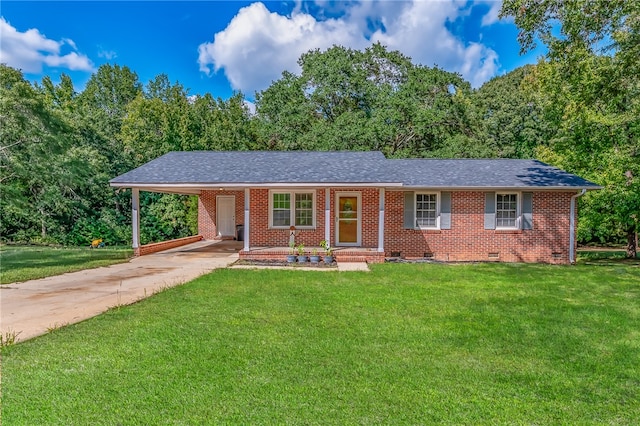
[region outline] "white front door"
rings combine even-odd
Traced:
[[[216,196],[216,212],[217,234],[220,237],[236,237],[235,220],[235,196],[225,196]]]
[[[336,246],[361,246],[361,194],[358,192],[340,192],[336,194],[336,213],[337,217],[336,224]]]

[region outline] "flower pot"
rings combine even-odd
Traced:
[[[308,260],[308,256],[304,255],[299,255],[298,258],[297,257],[299,263],[306,263]]]
[[[324,257],[324,261],[326,264],[330,264],[333,263],[334,259],[334,257],[332,255],[328,255]]]
[[[297,256],[295,255],[287,255],[287,262],[290,263],[295,263],[297,259]]]
[[[310,258],[310,262],[313,263],[319,263],[320,261],[320,256],[318,255],[311,255]]]

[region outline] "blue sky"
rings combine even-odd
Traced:
[[[47,74],[56,83],[62,73],[70,74],[77,90],[82,90],[91,74],[103,63],[125,65],[137,73],[143,83],[164,72],[172,82],[178,81],[193,94],[210,93],[216,97],[226,98],[239,89],[251,100],[256,91],[263,90],[285,70],[298,73],[297,60],[302,52],[317,48],[323,50],[335,44],[361,49],[377,41],[412,58],[414,62],[460,73],[476,87],[494,76],[503,74],[527,63],[534,63],[544,52],[539,49],[521,57],[516,37],[517,29],[512,22],[497,19],[500,1],[430,0],[396,1],[334,1],[292,2],[200,1],[192,2],[146,1],[135,2],[121,1],[100,2],[96,1],[43,2],[3,0],[0,7],[0,61],[23,71],[27,80],[38,81]]]

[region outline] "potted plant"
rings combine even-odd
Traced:
[[[315,248],[313,248],[311,253],[310,260],[311,263],[319,263],[320,259],[320,257],[318,254],[318,250]]]
[[[330,246],[328,242],[325,240],[320,241],[320,246],[324,249],[325,253],[324,262],[328,264],[332,263],[334,259],[333,256],[333,250]]]
[[[295,243],[294,241],[290,241],[289,246],[289,253],[287,256],[287,262],[290,263],[295,263],[297,258],[296,254],[295,253]]]
[[[303,243],[299,244],[297,248],[298,254],[298,262],[301,263],[306,263],[308,260],[308,258],[305,253],[305,247]]]

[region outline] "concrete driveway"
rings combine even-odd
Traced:
[[[238,259],[238,252],[242,246],[241,242],[229,241],[221,242],[201,241],[181,247],[132,259],[130,262],[14,284],[0,286],[0,331],[4,337],[8,333],[17,333],[17,341],[23,341],[45,333],[51,329],[85,320],[116,306],[130,304],[149,296],[160,290],[192,280],[217,268],[227,267]]]

